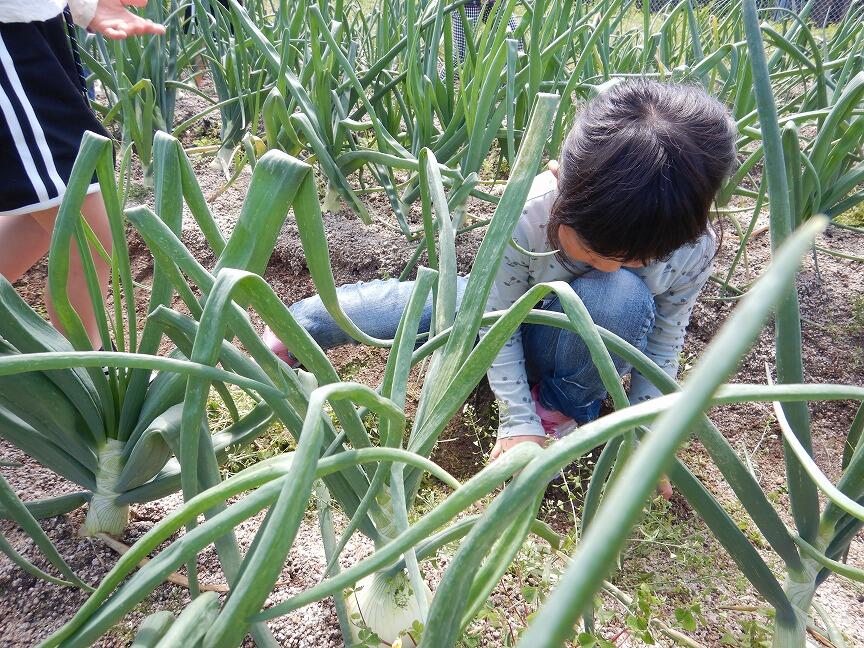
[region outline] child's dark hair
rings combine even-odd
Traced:
[[[648,263],[665,258],[681,246],[695,241],[710,228],[709,211],[715,195],[736,164],[735,136],[736,127],[725,107],[698,87],[645,80],[629,80],[618,83],[593,99],[582,109],[562,147],[559,172],[559,193],[553,207],[547,232],[551,247],[560,249],[558,227],[568,225],[592,252],[610,259]]]

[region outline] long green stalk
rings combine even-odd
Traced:
[[[754,0],[742,0],[744,26],[748,44],[765,161],[765,177],[767,182],[770,208],[770,230],[772,249],[775,253],[791,233],[794,221],[782,145],[781,136],[762,38]],[[775,318],[775,343],[778,383],[802,383],[804,375],[801,350],[802,340],[797,290],[793,283],[778,306]],[[817,491],[788,446],[784,445],[790,501],[795,522],[800,535],[808,541],[817,537],[819,520],[819,504]],[[805,404],[784,405],[784,411],[796,436],[808,453],[812,453],[809,412]]]

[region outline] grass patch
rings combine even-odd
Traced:
[[[256,437],[252,442],[242,446],[234,446],[228,449],[228,454],[221,467],[223,479],[265,459],[295,450],[296,446],[294,439],[280,421],[274,420],[265,432]],[[228,409],[217,392],[211,389],[206,408],[209,428],[214,433],[225,429],[233,423]],[[230,385],[228,389],[241,416],[245,415],[257,405],[256,401],[240,388]]]
[[[849,226],[858,227],[864,227],[864,202],[862,202],[837,216],[833,219],[836,223]]]
[[[143,204],[152,195],[153,191],[142,183],[132,181],[129,185],[125,198],[127,203],[132,205]]]
[[[191,144],[195,148],[201,148],[220,145],[222,144],[218,129],[217,131],[203,132],[194,137]]]

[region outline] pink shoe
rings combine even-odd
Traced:
[[[262,338],[264,342],[274,354],[289,365],[290,367],[295,368],[299,366],[299,362],[288,349],[284,343],[274,334],[270,328],[265,326],[265,329]]]
[[[577,425],[573,419],[558,411],[549,409],[542,405],[539,398],[539,385],[535,385],[531,390],[531,394],[535,404],[535,410],[539,417],[546,434],[555,438],[561,438],[571,432]]]

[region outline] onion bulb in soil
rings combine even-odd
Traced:
[[[123,454],[125,444],[115,439],[108,439],[104,446],[98,451],[99,462],[96,477],[96,487],[91,497],[85,522],[80,533],[85,536],[91,536],[101,532],[111,535],[118,536],[122,534],[128,522],[129,505],[117,505],[116,500],[117,494],[114,490],[124,465]]]
[[[373,574],[359,581],[354,589],[346,599],[346,607],[351,620],[352,640],[358,642],[360,629],[365,628],[376,634],[384,642],[391,645],[400,637],[403,648],[415,648],[415,643],[408,634],[415,622],[424,623],[420,606],[415,596],[407,574],[403,571],[391,577],[380,574]],[[427,602],[432,601],[432,591],[424,584],[424,592]]]

